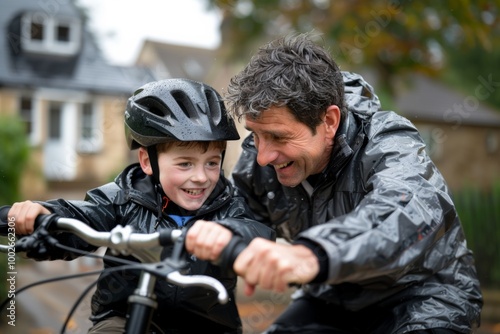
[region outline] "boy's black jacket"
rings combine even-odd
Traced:
[[[84,222],[98,231],[111,231],[117,224],[133,226],[134,232],[149,233],[156,232],[155,225],[157,219],[158,205],[157,197],[151,177],[144,174],[138,164],[131,164],[112,182],[88,191],[84,201],[77,201],[58,199],[40,203],[51,211],[63,217],[75,218]],[[164,328],[180,327],[185,329],[188,324],[204,323],[209,318],[221,325],[236,329],[242,327],[235,303],[234,292],[237,280],[235,276],[227,273],[209,262],[198,260],[191,255],[189,274],[200,274],[213,276],[222,282],[228,291],[231,300],[224,306],[218,303],[215,293],[204,288],[196,287],[182,288],[169,284],[163,280],[159,280],[155,291],[159,305],[153,320]],[[221,174],[221,178],[209,198],[187,225],[199,219],[217,221],[248,242],[255,237],[262,237],[275,240],[274,231],[252,219],[252,215],[242,198],[233,197],[231,185]],[[127,309],[127,299],[134,291],[137,286],[139,272],[133,271],[119,271],[105,276],[101,275],[96,291],[92,298],[92,320],[96,322],[105,318],[118,315],[125,316]],[[73,235],[63,234],[58,237],[67,246],[92,251],[96,249]],[[57,259],[71,260],[78,255],[62,251],[50,254],[50,260]],[[176,223],[165,214],[157,228],[167,227],[176,228]],[[105,268],[118,265],[109,261],[104,261]],[[170,250],[166,249],[162,253],[163,257]]]

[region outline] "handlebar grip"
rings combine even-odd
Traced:
[[[161,246],[167,246],[172,245],[174,244],[176,239],[180,237],[182,235],[182,231],[178,229],[164,228],[159,231],[159,242]]]
[[[9,229],[8,222],[9,224],[8,217],[8,213],[11,207],[12,206],[3,206],[1,207],[0,208],[0,235],[6,236],[8,233],[8,227]]]
[[[230,241],[227,245],[222,251],[219,257],[215,262],[220,268],[226,271],[231,272],[233,271],[233,265],[236,259],[243,250],[247,247],[247,243],[239,236],[233,236]]]
[[[6,236],[8,235],[9,223],[12,223],[16,221],[9,221],[8,214],[11,208],[11,206],[7,205],[0,207],[0,235]],[[34,223],[34,227],[35,231],[49,216],[55,217],[54,216],[53,214],[44,214],[42,215],[38,215]],[[54,220],[55,222],[55,218],[51,218],[51,221],[47,223],[47,228]]]
[[[55,214],[41,214],[36,217],[34,224],[34,230],[38,229],[42,224],[45,224],[45,229],[50,230],[55,229],[55,225],[57,224],[57,220],[59,216]]]

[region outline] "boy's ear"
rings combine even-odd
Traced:
[[[142,147],[140,147],[138,153],[139,162],[142,169],[144,173],[148,175],[152,175],[152,169],[150,159],[146,148]]]

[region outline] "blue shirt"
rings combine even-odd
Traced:
[[[186,222],[190,220],[193,216],[182,216],[171,214],[169,214],[169,218],[170,216],[176,223],[179,227],[183,227],[186,223]]]

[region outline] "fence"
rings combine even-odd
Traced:
[[[461,219],[465,232],[469,248],[474,252],[476,266],[481,284],[484,287],[490,289],[500,289],[500,180],[493,183],[490,189],[486,190],[481,190],[472,186],[463,188],[453,195],[456,207]]]

